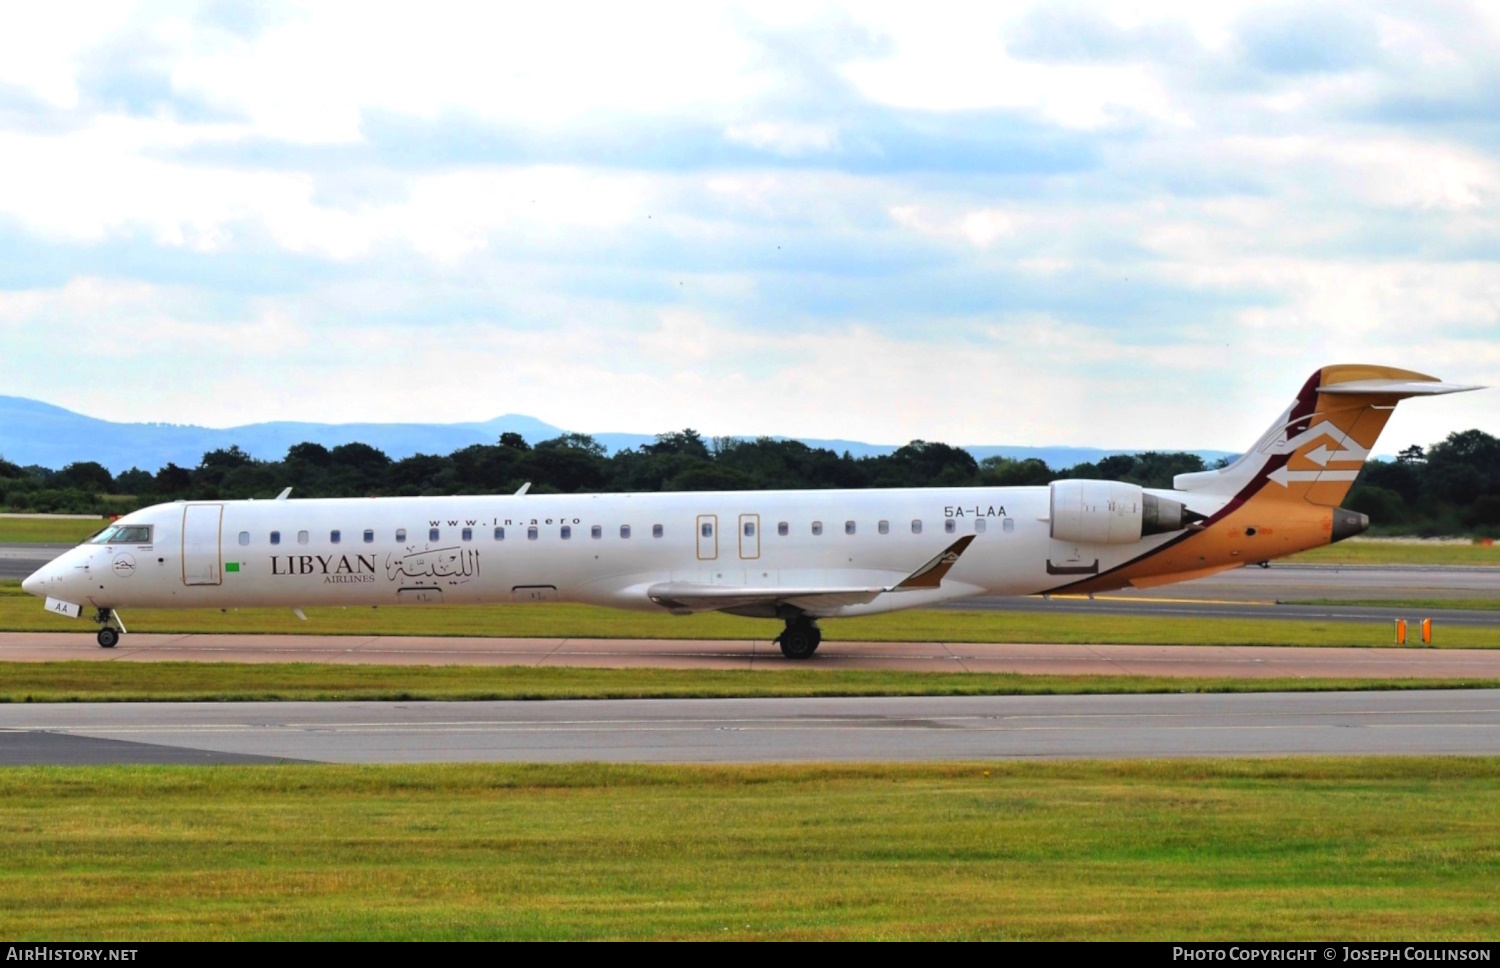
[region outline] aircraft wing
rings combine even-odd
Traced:
[[[653,585],[647,590],[648,597],[657,604],[679,613],[735,609],[750,606],[775,606],[784,604],[811,611],[868,603],[883,594],[936,588],[974,539],[972,534],[960,539],[897,583],[884,586],[814,586],[798,587],[776,586],[740,586],[687,582],[666,582]]]

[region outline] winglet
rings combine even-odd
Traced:
[[[968,535],[961,538],[896,585],[891,590],[929,589],[939,587],[943,579],[974,539],[975,535]]]

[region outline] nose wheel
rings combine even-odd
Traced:
[[[795,660],[806,660],[814,654],[821,642],[821,631],[811,619],[800,617],[787,621],[786,627],[777,639],[784,657]]]
[[[126,631],[118,615],[110,609],[99,608],[94,619],[101,627],[96,635],[96,641],[101,648],[114,648],[118,643],[121,635]]]

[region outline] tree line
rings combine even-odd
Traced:
[[[293,445],[282,460],[258,460],[236,446],[207,452],[194,469],[170,463],[154,472],[133,468],[115,476],[97,462],[76,462],[58,470],[0,461],[0,508],[15,511],[117,514],[162,501],[267,498],[292,485],[299,498],[513,492],[528,482],[532,493],[1039,485],[1066,478],[1120,480],[1147,487],[1170,488],[1174,475],[1206,469],[1200,456],[1176,451],[1113,456],[1056,470],[1040,460],[990,457],[980,461],[963,449],[938,442],[915,440],[887,455],[856,457],[790,440],[722,438],[707,439],[688,429],[658,436],[655,442],[610,454],[587,434],[566,434],[531,446],[518,434],[504,433],[496,444],[468,446],[447,455],[418,454],[396,460],[363,442],[329,447],[309,442]],[[1393,461],[1368,461],[1344,506],[1367,514],[1378,531],[1430,535],[1500,535],[1500,439],[1468,429],[1429,447],[1409,446]]]

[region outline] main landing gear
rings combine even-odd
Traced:
[[[786,628],[776,640],[786,658],[796,660],[806,660],[814,654],[821,642],[821,631],[812,619],[800,614],[796,617],[786,619]]]
[[[101,648],[114,648],[118,643],[121,634],[126,631],[118,616],[109,608],[99,608],[93,620],[101,626],[96,636],[96,641]],[[111,621],[119,628],[111,627]]]

